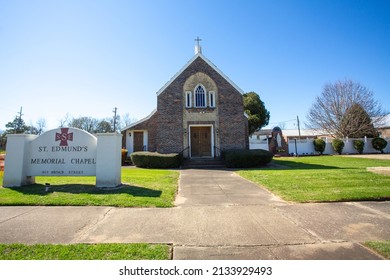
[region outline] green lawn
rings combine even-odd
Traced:
[[[375,174],[367,171],[366,167],[386,167],[390,166],[390,160],[382,160],[334,156],[315,156],[311,157],[292,157],[275,159],[272,161],[281,167],[273,166],[260,169],[254,169],[238,171],[239,175],[267,188],[272,192],[289,201],[302,202],[341,201],[377,200],[390,199],[390,176]]]
[[[383,241],[375,241],[365,242],[364,245],[370,248],[375,251],[382,256],[387,259],[390,259],[390,240],[387,240]]]
[[[166,245],[132,244],[80,244],[62,245],[40,244],[34,245],[12,244],[0,244],[0,260],[166,260],[170,259],[170,246]]]
[[[173,207],[175,195],[177,191],[179,172],[170,170],[162,170],[131,168],[122,168],[122,180],[123,186],[112,190],[106,189],[100,189],[95,187],[95,177],[36,177],[36,184],[28,186],[13,188],[6,188],[0,187],[0,206],[11,205],[71,205],[76,206],[97,205],[127,207]],[[2,186],[3,172],[0,172],[0,184]],[[45,183],[50,183],[50,188],[47,193]]]

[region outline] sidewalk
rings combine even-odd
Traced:
[[[358,244],[363,241],[390,239],[390,202],[331,203],[311,204],[289,204],[265,190],[229,171],[203,170],[181,170],[179,191],[174,208],[125,208],[103,207],[0,207],[0,243],[63,243],[109,243],[113,242],[128,243],[140,242],[173,244],[173,259],[380,259],[380,257]]]

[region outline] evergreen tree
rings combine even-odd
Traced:
[[[258,94],[254,92],[244,93],[244,112],[248,115],[248,119],[249,135],[253,134],[256,131],[267,125],[268,125],[270,117],[270,113],[265,107],[264,102],[260,98]]]
[[[6,134],[17,134],[28,133],[32,131],[31,127],[27,126],[22,118],[16,117],[15,118],[12,122],[9,122],[5,125],[6,129]]]
[[[376,132],[371,120],[371,119],[367,113],[361,105],[357,103],[353,103],[351,107],[347,109],[340,122],[339,129],[340,135],[344,137],[357,138],[361,138],[365,136],[370,137],[370,138],[376,136]]]

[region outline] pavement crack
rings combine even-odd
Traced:
[[[2,224],[14,219],[15,219],[31,212],[41,207],[39,205],[38,207],[34,207],[31,209],[27,211],[11,217],[2,221],[0,221],[0,224]]]
[[[96,219],[95,219],[91,222],[85,225],[76,232],[75,236],[70,243],[80,243],[88,237],[90,233],[94,231],[107,217],[113,208],[108,208],[103,214]]]
[[[328,241],[322,238],[316,233],[312,230],[306,227],[300,223],[295,220],[283,211],[278,207],[273,207],[274,210],[279,213],[282,217],[290,222],[305,232],[310,236],[317,242],[321,242],[321,243],[326,242]]]

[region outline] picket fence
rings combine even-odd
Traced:
[[[258,139],[254,138],[249,138],[249,148],[252,149],[258,149],[269,150],[269,146],[267,137],[262,137]]]

